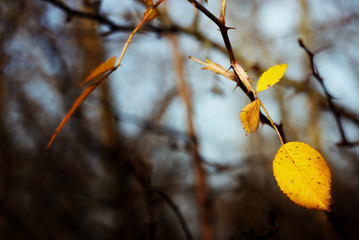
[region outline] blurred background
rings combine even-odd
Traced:
[[[236,28],[228,32],[237,60],[255,82],[264,71],[275,64],[289,63],[284,79],[278,84],[259,95],[276,123],[281,123],[287,140],[306,142],[322,153],[330,166],[332,174],[332,213],[302,209],[282,194],[272,174],[272,161],[280,143],[275,131],[267,125],[260,125],[257,133],[246,136],[239,119],[240,110],[250,102],[245,93],[235,87],[235,83],[209,71],[201,70],[202,66],[186,57],[191,56],[203,61],[207,58],[229,69],[230,64],[217,26],[185,0],[166,0],[160,7],[160,16],[147,25],[134,38],[119,68],[88,97],[59,134],[50,151],[46,154],[46,145],[60,121],[83,90],[76,87],[98,64],[113,56],[119,56],[129,34],[141,19],[147,6],[140,0],[65,0],[61,1],[1,0],[0,14],[0,239],[199,239],[202,234],[199,205],[196,196],[195,175],[191,143],[187,133],[187,114],[184,102],[178,94],[175,56],[169,36],[176,35],[184,66],[184,76],[190,87],[193,106],[193,121],[203,166],[207,174],[206,178],[215,239],[356,239],[359,235],[359,147],[359,2],[355,0],[227,0],[227,26]],[[340,130],[320,84],[311,75],[310,58],[297,42],[299,37],[314,54],[314,61],[328,91],[334,98],[335,111],[340,117],[344,135]],[[209,0],[208,4],[200,2],[218,18],[220,11],[220,0]]]

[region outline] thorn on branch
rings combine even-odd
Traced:
[[[226,27],[226,30],[236,30],[238,28],[232,27]]]

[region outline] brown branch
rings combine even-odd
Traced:
[[[129,26],[117,25],[109,19],[100,15],[99,13],[88,13],[80,11],[73,9],[61,2],[57,0],[41,0],[43,1],[52,4],[57,7],[63,11],[68,15],[66,19],[69,23],[73,18],[82,18],[86,19],[93,20],[101,24],[108,25],[106,26],[110,27],[111,31],[131,31],[135,28],[131,26]]]
[[[159,195],[164,200],[174,213],[179,221],[183,231],[184,231],[185,235],[187,240],[192,240],[193,238],[185,220],[181,212],[177,206],[169,196],[162,191],[160,190],[158,190],[154,192]]]
[[[107,36],[113,33],[122,31],[123,32],[132,32],[135,28],[137,26],[127,25],[120,25],[115,23],[108,18],[99,14],[98,12],[94,13],[89,13],[77,10],[72,8],[61,2],[57,0],[40,0],[46,2],[47,2],[55,6],[63,11],[67,14],[66,20],[69,22],[74,18],[80,18],[95,21],[100,24],[102,24],[107,26],[111,29],[107,32],[99,34],[102,36]],[[177,29],[172,27],[166,28],[163,29],[152,25],[143,26],[145,30],[157,33],[170,32],[177,31]]]
[[[230,28],[225,26],[224,22],[223,22],[218,18],[215,16],[201,4],[194,0],[187,0],[191,3],[195,5],[194,6],[204,14],[218,26],[225,44],[230,61],[231,62],[233,62],[235,59],[234,54],[228,35],[228,30],[232,28]]]
[[[9,60],[10,58],[10,56],[9,55],[5,55],[1,61],[0,62],[0,70],[2,70],[5,66]]]
[[[341,116],[338,111],[337,111],[333,102],[333,97],[328,91],[324,83],[323,79],[319,73],[316,66],[314,62],[315,52],[310,51],[304,44],[303,40],[302,39],[298,39],[299,46],[304,49],[307,54],[309,58],[311,67],[312,75],[319,83],[321,86],[323,90],[331,111],[335,119],[341,138],[341,141],[336,145],[343,146],[350,146],[354,145],[353,143],[348,141],[345,134],[342,124],[341,120]]]
[[[199,10],[204,14],[218,26],[222,36],[230,62],[231,65],[238,61],[235,58],[232,46],[228,36],[228,30],[233,28],[225,26],[225,23],[215,16],[208,10],[202,5],[195,0],[186,0],[191,3]],[[239,77],[236,72],[237,71],[234,71],[236,75],[237,79],[236,78],[237,86],[241,88],[244,93],[249,97],[251,101],[255,101],[255,97],[253,93],[247,89],[247,88],[242,81],[239,81]],[[279,132],[282,137],[284,143],[286,142],[286,138],[281,124],[274,123]],[[260,119],[263,123],[268,125],[273,128],[273,127],[269,119],[261,112],[260,115]]]
[[[177,84],[179,94],[182,98],[185,104],[187,115],[187,130],[191,140],[192,144],[192,148],[191,148],[193,156],[196,182],[195,181],[197,198],[199,203],[200,212],[201,218],[202,238],[206,240],[212,240],[214,236],[213,227],[212,205],[210,200],[209,191],[207,183],[207,174],[202,164],[203,162],[199,152],[199,145],[198,140],[193,122],[193,110],[190,89],[185,79],[184,73],[183,58],[179,49],[178,43],[177,39],[175,35],[171,35],[170,39],[173,46],[174,56],[174,63],[176,74],[178,79]]]

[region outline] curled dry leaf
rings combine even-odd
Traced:
[[[257,99],[256,100],[252,102],[242,109],[241,113],[240,114],[240,119],[245,130],[247,135],[251,132],[255,133],[257,129],[259,124],[260,114],[260,101],[261,100]]]
[[[188,58],[197,62],[206,66],[201,69],[206,70],[210,70],[217,74],[219,74],[225,77],[230,80],[235,81],[235,74],[231,71],[212,61],[206,58],[206,62],[204,62],[190,56]]]
[[[114,56],[110,58],[109,59],[102,63],[93,70],[85,79],[79,86],[80,87],[86,84],[92,80],[93,79],[110,70],[114,68],[116,57]]]
[[[306,208],[330,211],[330,199],[331,177],[330,170],[323,156],[309,145],[301,142],[288,142],[281,147],[276,154],[273,163],[273,172],[276,180],[281,190],[295,203]]]

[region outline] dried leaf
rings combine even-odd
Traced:
[[[248,75],[247,74],[237,61],[235,59],[235,61],[231,63],[231,65],[234,70],[238,76],[240,80],[246,87],[248,91],[248,92],[252,90],[253,89],[250,83],[251,82],[252,82]]]
[[[283,145],[276,154],[273,163],[273,170],[275,178],[281,190],[295,203],[306,208],[330,211],[330,198],[331,176],[330,170],[323,156],[317,151],[307,144],[300,142],[290,142]]]
[[[242,109],[241,113],[240,114],[240,119],[245,130],[247,135],[251,132],[255,133],[257,129],[259,124],[260,114],[260,101],[261,100],[257,99],[256,100],[252,102]]]
[[[204,65],[206,66],[201,69],[206,70],[210,70],[217,74],[219,74],[233,81],[235,81],[235,74],[231,71],[214,62],[213,62],[206,58],[206,63],[197,59],[194,58],[190,56],[188,58]]]
[[[99,65],[96,69],[91,72],[79,86],[80,87],[86,84],[93,79],[106,72],[114,68],[116,57],[114,56]]]
[[[276,65],[270,68],[265,72],[264,72],[260,78],[257,83],[257,87],[256,91],[257,93],[264,90],[277,83],[283,76],[285,72],[288,65],[289,64],[279,64],[281,65]]]
[[[100,81],[98,82],[93,84],[87,87],[79,97],[75,101],[70,109],[60,123],[53,134],[47,146],[47,150],[48,152],[53,142],[61,130],[65,125],[70,118],[81,104],[89,95],[102,81]]]

